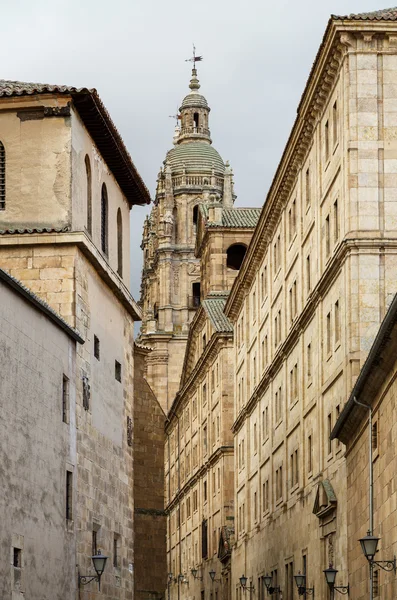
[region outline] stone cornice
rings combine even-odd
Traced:
[[[278,349],[273,360],[263,375],[258,385],[253,392],[245,407],[241,410],[232,426],[232,433],[237,433],[241,428],[247,416],[251,414],[257,403],[262,397],[269,384],[280,369],[286,357],[297,342],[302,332],[313,317],[317,307],[334,282],[348,256],[352,255],[361,250],[377,250],[379,246],[397,249],[397,238],[379,238],[373,239],[347,238],[342,241],[328,264],[325,272],[308,298],[304,308],[296,320],[284,341]]]
[[[233,321],[237,318],[246,292],[250,287],[256,272],[260,265],[263,255],[273,236],[299,172],[305,160],[311,145],[315,128],[322,114],[325,105],[331,94],[345,57],[349,46],[349,42],[344,35],[348,26],[342,26],[331,18],[326,31],[300,102],[296,119],[265,201],[260,218],[239,273],[232,287],[225,309],[225,314]]]
[[[31,234],[25,235],[6,234],[2,235],[0,247],[24,246],[57,245],[73,245],[77,247],[92,265],[100,277],[108,286],[123,306],[135,321],[142,321],[142,310],[133,298],[125,285],[111,267],[86,233],[82,231],[76,232],[65,232],[46,234],[42,233],[37,235]]]
[[[221,446],[210,455],[206,462],[201,465],[201,466],[190,478],[176,494],[170,502],[165,506],[165,512],[168,514],[178,505],[187,492],[192,489],[199,479],[205,475],[213,465],[217,463],[222,456],[234,454],[234,446]]]

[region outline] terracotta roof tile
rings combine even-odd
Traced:
[[[0,235],[10,234],[14,234],[18,235],[23,234],[30,234],[53,233],[61,233],[66,232],[71,230],[69,226],[61,228],[14,228],[0,229]]]
[[[222,297],[208,297],[202,301],[202,305],[212,324],[217,332],[221,332],[228,333],[233,332],[233,328],[232,324],[223,311],[224,307],[226,303],[226,296]]]
[[[332,15],[332,18],[338,20],[362,20],[379,21],[383,20],[388,21],[392,21],[397,20],[397,7],[391,7],[393,8],[384,9],[371,12],[361,13],[357,14],[353,14],[342,16],[336,15]]]

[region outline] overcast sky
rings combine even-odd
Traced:
[[[211,106],[210,123],[213,143],[225,161],[230,160],[235,176],[236,205],[261,206],[295,118],[297,105],[331,13],[340,15],[388,8],[373,0],[227,0],[70,0],[63,2],[44,0],[0,0],[3,56],[0,78],[45,83],[92,87],[97,89],[121,134],[142,177],[153,198],[157,174],[167,151],[172,145],[174,122],[170,117],[188,91],[191,65],[183,61],[191,55],[193,41],[204,60],[198,67],[201,90]],[[142,223],[148,209],[134,206],[131,214],[132,292],[138,300],[142,259],[140,246]]]

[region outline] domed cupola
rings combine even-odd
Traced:
[[[180,107],[180,126],[176,128],[174,140],[174,148],[167,153],[166,162],[170,167],[173,178],[173,182],[177,187],[194,186],[211,185],[221,190],[223,189],[223,179],[225,171],[225,165],[221,157],[212,145],[209,127],[209,116],[210,108],[206,99],[199,91],[200,85],[197,75],[197,69],[193,68],[189,87],[190,91],[183,100]],[[174,177],[178,175],[183,179]]]

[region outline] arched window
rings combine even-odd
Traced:
[[[5,150],[4,146],[0,140],[0,210],[5,210],[6,192],[6,161]]]
[[[123,242],[122,219],[121,210],[122,209],[118,208],[117,215],[117,263],[118,265],[117,270],[118,274],[122,277],[123,273]]]
[[[193,119],[194,123],[194,126],[197,130],[199,126],[199,113],[194,113]]]
[[[102,251],[106,254],[108,253],[108,200],[107,189],[105,183],[103,183],[101,193],[101,247]]]
[[[86,227],[89,234],[92,235],[92,181],[90,161],[88,155],[85,156],[86,180],[86,208],[87,212]]]
[[[196,282],[192,284],[192,308],[196,308],[200,306],[200,293],[201,295],[200,286],[200,282]]]
[[[193,228],[194,232],[196,232],[198,220],[198,211],[199,205],[195,205],[193,208]]]
[[[227,253],[227,267],[234,270],[239,270],[243,261],[247,247],[243,244],[234,244],[228,248]]]

